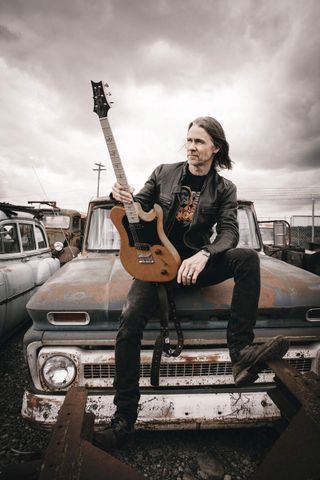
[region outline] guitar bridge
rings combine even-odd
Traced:
[[[140,264],[153,264],[154,262],[154,260],[151,253],[138,253],[138,260]]]

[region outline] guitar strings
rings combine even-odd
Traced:
[[[138,232],[136,228],[135,223],[130,223],[128,216],[127,215],[128,220],[129,228],[132,235],[133,239],[135,245],[140,243],[139,241],[139,237]],[[140,225],[140,222],[139,223]]]

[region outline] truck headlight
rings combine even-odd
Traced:
[[[42,372],[43,378],[45,382],[49,388],[65,388],[70,385],[73,381],[76,375],[76,365],[69,357],[61,355],[56,355],[48,358],[45,362],[42,368]]]

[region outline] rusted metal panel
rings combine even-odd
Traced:
[[[296,480],[319,480],[320,476],[320,458],[319,454],[320,436],[320,432],[318,426],[312,418],[302,408],[290,423],[285,431],[276,442],[274,446],[266,456],[264,460],[253,476],[251,480],[281,480],[285,479]]]
[[[80,478],[82,458],[81,434],[85,411],[87,393],[84,388],[70,389],[67,395],[58,416],[56,424],[43,461],[39,480],[59,480],[76,479]]]
[[[305,411],[319,423],[319,430],[320,428],[320,400],[319,396],[320,384],[320,376],[314,375],[305,378],[295,369],[283,361],[277,361],[269,361],[268,363],[276,375],[275,381],[277,386],[281,391],[285,392],[299,405],[304,407]]]
[[[265,391],[235,391],[230,388],[228,391],[200,393],[192,391],[184,391],[179,394],[165,391],[161,392],[148,393],[142,392],[139,407],[139,414],[136,427],[146,429],[186,429],[239,427],[249,425],[262,425],[279,419],[280,414],[278,409],[270,399]],[[25,419],[43,426],[52,426],[56,420],[60,408],[63,402],[64,396],[51,394],[46,395],[36,394],[26,391],[23,396],[22,414]],[[86,411],[94,413],[96,426],[103,426],[107,424],[114,413],[113,396],[114,392],[110,390],[109,394],[88,394]]]
[[[46,480],[89,480],[93,479],[98,480],[143,480],[143,476],[131,468],[109,454],[92,445],[90,441],[93,435],[94,415],[86,413],[87,392],[85,388],[75,387],[69,391],[61,408],[54,427],[50,441],[42,461],[31,462],[17,466],[13,465],[6,469],[1,477],[5,480]]]
[[[254,475],[254,480],[283,480],[283,478],[290,478],[290,480],[319,480],[320,464],[319,450],[320,440],[320,377],[312,372],[302,376],[298,371],[287,365],[285,361],[269,361],[268,363],[276,375],[276,390],[270,391],[269,394],[279,407],[283,418],[289,422],[287,427],[271,449]]]
[[[110,315],[117,316],[126,300],[132,279],[124,270],[118,257],[114,254],[101,254],[84,255],[68,263],[47,282],[32,298],[28,304],[28,311],[37,325],[40,321],[44,325],[46,321],[44,312],[60,310],[62,304],[64,310],[83,310],[94,312],[93,317],[97,319],[106,320],[110,319]],[[259,305],[259,312],[272,312],[283,316],[288,314],[285,309],[292,315],[297,308],[303,316],[303,308],[319,307],[320,289],[320,279],[315,275],[269,257],[261,255],[261,268],[262,286]],[[194,315],[208,319],[228,312],[230,308],[233,286],[233,280],[228,280],[220,284],[199,289],[192,287],[179,288],[175,294],[175,298],[178,314],[187,313],[192,319]],[[287,282],[287,277],[290,272],[290,283]]]
[[[90,480],[94,478],[97,480],[117,479],[122,480],[140,480],[144,477],[135,471],[130,467],[124,464],[107,453],[93,446],[88,440],[83,438],[85,434],[87,438],[92,435],[93,427],[93,416],[91,416],[89,422],[85,410],[87,398],[87,392],[85,388],[77,387],[70,390],[61,409],[48,447],[42,465],[39,480]]]
[[[145,428],[203,428],[208,428],[228,425],[239,426],[247,423],[260,424],[279,418],[279,411],[268,398],[265,392],[257,392],[256,389],[271,383],[274,376],[273,372],[263,371],[252,391],[244,392],[234,387],[231,371],[215,375],[179,376],[179,368],[188,368],[192,362],[203,362],[201,368],[212,361],[226,365],[230,360],[227,349],[201,350],[196,349],[191,351],[186,350],[175,360],[178,370],[174,377],[172,359],[164,357],[161,369],[171,368],[167,377],[160,377],[160,389],[153,392],[142,391],[138,423]],[[90,350],[73,347],[51,347],[43,347],[36,358],[36,349],[33,353],[34,360],[32,364],[35,372],[41,372],[42,365],[53,353],[71,358],[78,367],[75,385],[85,386],[101,393],[93,395],[89,394],[86,411],[95,413],[97,425],[103,425],[107,423],[114,412],[113,397],[113,376],[85,376],[85,366],[93,364],[99,367],[115,364],[114,350]],[[50,388],[38,383],[37,389],[46,389],[46,393],[35,395],[27,391],[24,397],[22,413],[27,420],[44,425],[52,425],[63,400],[63,395],[50,394]],[[292,347],[285,357],[297,363],[303,372],[317,368],[317,354],[320,344],[314,344],[307,347]],[[143,350],[141,358],[143,368],[151,363],[152,351]],[[148,375],[140,379],[141,388],[150,388],[150,379]],[[182,390],[174,394],[165,390],[161,391],[161,387],[178,387]],[[233,405],[239,395],[238,405],[243,405],[239,412],[234,410]],[[198,387],[199,391],[195,393],[190,387]],[[205,394],[205,389],[210,388],[212,393]]]

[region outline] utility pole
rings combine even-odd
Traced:
[[[311,238],[312,244],[314,241],[314,230],[315,222],[315,198],[312,194],[312,231]]]
[[[98,168],[94,168],[93,171],[98,171],[97,189],[97,197],[99,197],[100,180],[100,175],[101,171],[105,171],[106,170],[105,165],[103,165],[100,163],[95,163],[95,166],[96,164]]]

